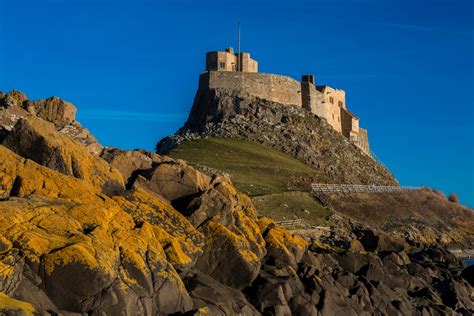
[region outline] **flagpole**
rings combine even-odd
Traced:
[[[241,55],[240,51],[241,47],[240,46],[241,39],[240,24],[240,20],[238,23],[238,55],[237,62],[238,68],[237,66],[237,71],[241,71]]]

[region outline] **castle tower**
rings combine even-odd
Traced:
[[[256,73],[258,72],[258,62],[250,57],[250,53],[245,52],[241,52],[240,54],[234,52],[233,48],[226,48],[225,51],[211,51],[206,54],[206,71],[236,71]]]
[[[301,89],[302,107],[307,110],[313,113],[317,114],[317,105],[318,101],[317,92],[315,84],[315,76],[311,74],[302,76],[301,85]]]

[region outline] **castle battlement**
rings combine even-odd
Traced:
[[[242,97],[251,96],[288,105],[302,108],[326,120],[331,126],[363,151],[370,155],[367,130],[360,128],[359,123],[360,119],[347,108],[345,91],[325,85],[316,85],[315,75],[303,75],[301,81],[296,80],[287,76],[272,74],[258,73],[258,62],[250,58],[250,53],[235,54],[231,47],[223,51],[215,51],[206,53],[206,71],[200,76],[200,88],[209,88],[214,89],[223,88],[233,90],[237,95]]]

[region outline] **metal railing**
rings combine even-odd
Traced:
[[[291,220],[285,220],[277,222],[275,223],[283,227],[290,227],[301,226],[303,222],[303,220],[301,219],[295,219]]]

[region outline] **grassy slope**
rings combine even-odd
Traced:
[[[311,182],[327,182],[326,177],[316,170],[283,153],[270,149],[258,144],[246,141],[234,139],[210,138],[184,142],[170,152],[169,156],[187,161],[201,170],[214,170],[228,173],[238,189],[252,196],[259,212],[278,220],[284,219],[303,218],[308,225],[319,224],[325,216],[329,215],[330,211],[320,206],[309,193],[309,186]]]

